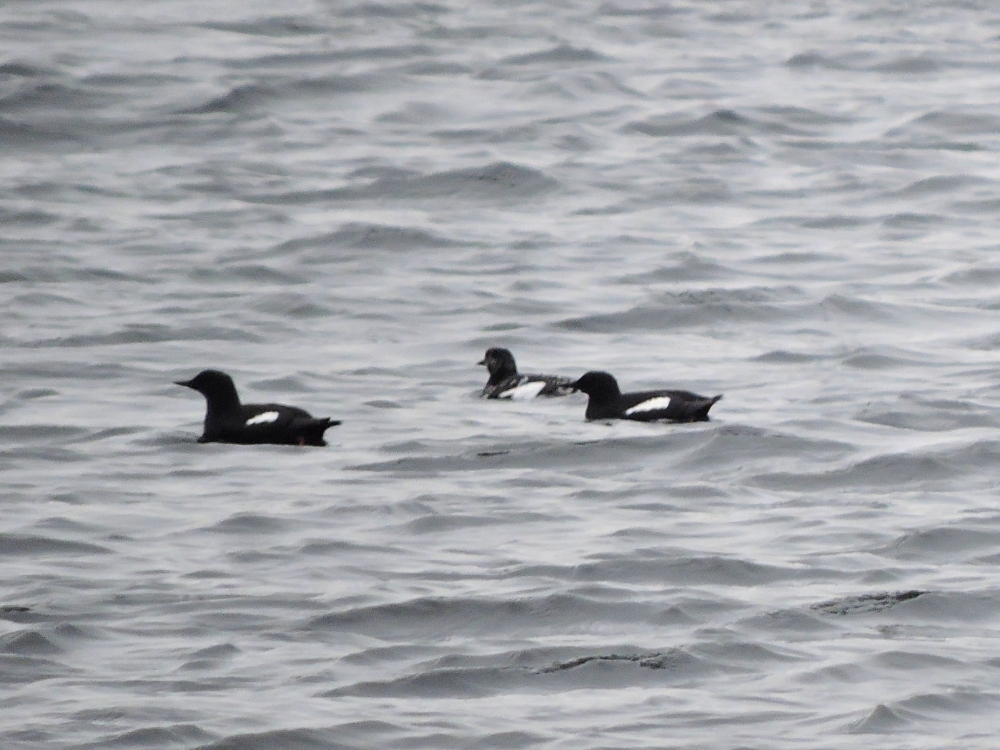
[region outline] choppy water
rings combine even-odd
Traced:
[[[1000,725],[1000,466],[1000,256],[996,232],[1000,193],[1000,10],[988,2],[386,2],[136,2],[35,0],[0,4],[0,264],[3,360],[0,411],[0,744],[6,748],[861,748],[994,748]],[[707,425],[586,424],[583,396],[521,404],[478,401],[485,374],[475,364],[489,345],[510,346],[524,369],[568,375],[606,368],[629,390],[666,385],[725,395]],[[246,400],[283,400],[342,420],[326,450],[196,444],[204,401],[170,383],[211,365],[232,372]]]

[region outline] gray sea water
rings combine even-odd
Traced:
[[[968,1],[536,0],[464,2],[7,0],[0,16],[0,747],[225,749],[598,748],[994,748],[1000,727],[1000,241],[1000,6]],[[677,387],[725,396],[704,424],[586,423],[584,396],[501,404],[476,398],[486,374],[475,364],[492,345],[511,347],[523,369],[575,377],[592,368],[612,371],[626,390]],[[205,402],[173,382],[209,366],[232,373],[246,401],[282,401],[343,420],[325,449],[197,444]]]

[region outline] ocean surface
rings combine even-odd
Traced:
[[[674,748],[712,750],[996,748],[1000,715],[1000,5],[984,1],[518,0],[467,2],[8,0],[0,5],[0,741],[2,749],[357,750]],[[477,398],[487,376],[477,364],[488,346],[510,347],[523,370],[577,377],[591,368],[614,373],[625,390],[671,387],[724,396],[707,424],[586,423],[584,396],[506,403]],[[339,420],[324,448],[198,444],[205,400],[174,383],[210,366],[230,372],[247,402],[287,402]]]

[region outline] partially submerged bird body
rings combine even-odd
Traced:
[[[519,374],[512,353],[504,348],[495,347],[487,350],[484,359],[478,363],[487,367],[490,377],[480,396],[492,399],[504,399],[519,400],[532,398],[536,396],[562,396],[573,392],[569,378],[556,376],[532,374]]]
[[[191,388],[205,395],[207,407],[203,433],[198,442],[218,442],[242,444],[273,444],[325,446],[324,433],[329,427],[340,424],[340,421],[323,418],[315,418],[301,408],[278,404],[242,404],[231,377],[223,372],[215,370],[205,370],[189,381],[176,381],[176,384]]]
[[[614,377],[605,372],[591,371],[570,385],[574,388],[588,394],[589,398],[585,417],[589,420],[612,419],[627,419],[639,421],[651,421],[664,420],[678,422],[707,421],[710,408],[723,396],[705,397],[685,390],[657,390],[622,394]]]

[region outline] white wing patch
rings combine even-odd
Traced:
[[[245,424],[246,426],[250,426],[275,422],[279,416],[279,412],[275,411],[265,411],[247,420]]]
[[[525,400],[533,398],[539,394],[546,386],[546,381],[531,381],[502,392],[498,396],[498,398],[517,400]]]
[[[627,416],[637,413],[660,410],[664,410],[668,408],[671,402],[670,397],[664,396],[650,398],[628,409],[623,413]]]

